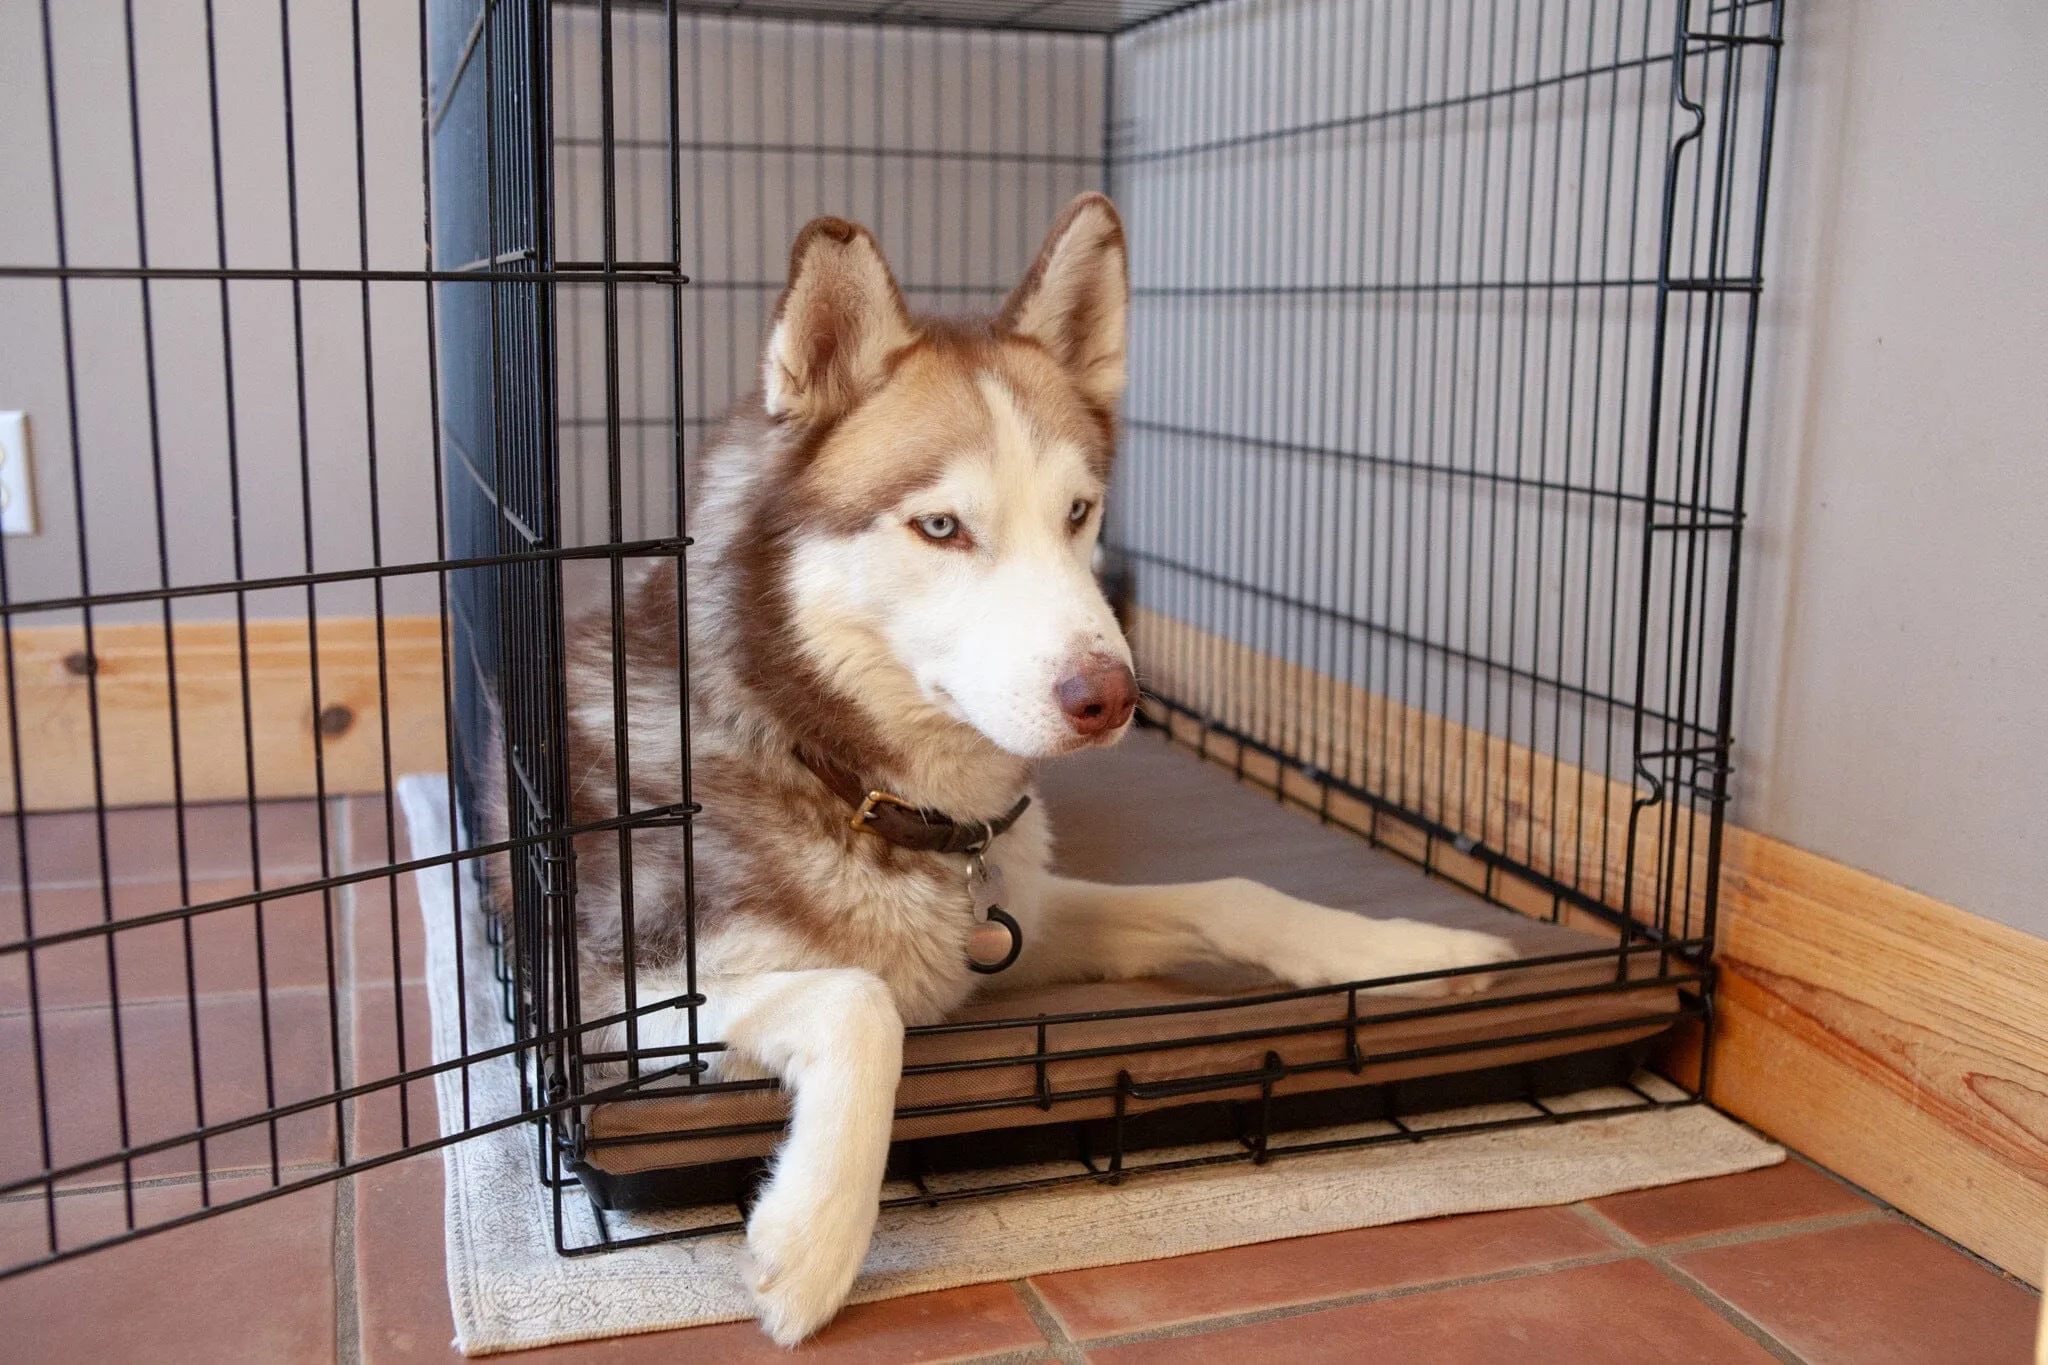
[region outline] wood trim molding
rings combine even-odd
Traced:
[[[1717,959],[1722,969],[1716,996],[1718,1023],[1708,1094],[1714,1101],[2021,1278],[2039,1285],[2048,1244],[2048,942],[1751,831],[1732,828],[1726,848]]]
[[[1763,835],[1727,826],[1717,944],[1716,1040],[1709,1076],[1710,1099],[2023,1279],[2039,1284],[2048,1237],[2048,942]],[[1631,788],[1164,617],[1140,610],[1131,624],[1143,678],[1160,691],[1187,698],[1228,697],[1234,712],[1215,718],[1250,734],[1268,734],[1334,772],[1414,774],[1401,801],[1454,828],[1502,830],[1497,847],[1544,870],[1606,866],[1610,887],[1619,883]],[[1172,718],[1177,736],[1262,783],[1419,858],[1422,835],[1360,802],[1328,793],[1307,775],[1239,747],[1182,716]],[[1464,756],[1466,770],[1487,773],[1485,786],[1450,787],[1422,754]],[[1477,888],[1484,870],[1440,846],[1427,852],[1435,869]],[[1493,880],[1496,898],[1528,913],[1548,913],[1548,900]],[[1597,930],[1601,923],[1583,915],[1566,921]],[[1585,793],[1567,804],[1558,792]]]
[[[234,621],[174,624],[169,655],[175,669],[182,796],[192,802],[244,799],[249,793],[248,758],[254,759],[256,796],[268,798],[381,791],[386,779],[379,661],[389,698],[391,772],[445,768],[441,622],[430,615],[386,617],[381,646],[374,618],[322,618],[315,641],[303,620],[255,620],[247,623],[247,745],[242,680],[243,640]],[[173,798],[172,693],[164,630],[160,624],[96,625],[90,662],[79,626],[16,627],[10,632],[14,686],[6,695],[12,727],[0,728],[0,811],[14,810],[12,737],[18,725],[23,806],[30,811],[89,807],[95,802],[91,689],[97,692],[100,768],[105,801],[112,806],[163,803]],[[317,643],[322,723],[313,706],[311,643]],[[316,784],[316,745],[324,780]]]

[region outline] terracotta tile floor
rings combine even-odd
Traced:
[[[1776,1169],[1556,1208],[1473,1215],[954,1290],[850,1309],[798,1358],[876,1364],[965,1360],[1144,1362],[1642,1362],[2024,1363],[2032,1343],[2039,1296],[1796,1158]],[[372,880],[347,893],[270,903],[259,964],[252,911],[228,910],[195,927],[191,1003],[179,927],[124,932],[111,969],[100,943],[38,956],[45,1072],[64,1075],[49,1139],[59,1161],[103,1153],[119,1138],[112,1036],[120,1024],[131,1141],[190,1128],[196,1102],[214,1123],[326,1088],[336,1071],[363,1081],[426,1058],[426,1013],[411,887]],[[456,1360],[443,1274],[440,1158],[426,1155],[0,1282],[0,1360],[28,1362],[409,1362]],[[39,933],[181,905],[176,829],[162,812],[123,812],[112,820],[105,859],[114,891],[101,894],[99,836],[87,816],[31,817],[31,911]],[[254,868],[245,809],[195,811],[184,834],[191,898],[232,895],[259,873],[267,887],[391,861],[379,801],[264,806]],[[785,1359],[749,1323],[544,1349],[517,1357],[537,1365]],[[364,1101],[347,1120],[356,1151],[390,1151],[433,1126],[433,1097],[425,1086]],[[198,1152],[174,1147],[139,1168],[133,1217],[147,1224],[199,1209]],[[0,961],[0,1086],[33,1096],[27,978],[18,957]],[[214,1203],[269,1187],[270,1129],[260,1126],[211,1142],[205,1156]],[[118,1232],[129,1210],[102,1170],[56,1201],[65,1244]],[[0,1181],[42,1167],[34,1104],[0,1105]],[[0,1264],[38,1254],[48,1234],[42,1200],[0,1200]],[[306,1172],[331,1141],[333,1116],[323,1107],[276,1128],[277,1162]],[[19,936],[24,908],[17,869],[0,870],[0,939]],[[198,1029],[206,1065],[195,1087],[187,1039]],[[110,969],[122,984],[118,1019],[105,1008]],[[272,990],[267,1019],[254,991],[259,965]]]

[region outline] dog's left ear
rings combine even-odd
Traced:
[[[1121,221],[1109,198],[1090,191],[1074,198],[1053,225],[1034,265],[1006,302],[997,320],[1001,327],[1038,343],[1073,376],[1089,400],[1107,409],[1114,406],[1124,387],[1128,296],[1127,252]]]

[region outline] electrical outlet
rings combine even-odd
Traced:
[[[35,535],[37,530],[31,459],[26,414],[19,411],[0,412],[0,531],[8,535]]]

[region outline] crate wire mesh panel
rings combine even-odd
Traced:
[[[1116,544],[1138,568],[1139,639],[1153,688],[1180,715],[1426,836],[1425,859],[1454,854],[1484,891],[1508,873],[1560,904],[1696,949],[1710,933],[1718,815],[1726,791],[1732,625],[1771,77],[1771,6],[1301,6],[1233,23],[1209,10],[1139,32],[1116,48],[1126,97],[1114,183],[1133,228],[1135,322]]]
[[[1775,0],[1214,0],[691,5],[462,0],[140,8],[108,2],[7,10],[6,107],[36,157],[0,252],[0,289],[24,324],[1,342],[37,413],[46,536],[0,546],[12,798],[11,817],[5,1063],[16,1083],[0,1195],[40,1207],[43,1236],[6,1274],[506,1125],[530,1123],[564,1251],[595,1250],[561,1220],[594,1105],[706,1083],[712,1040],[649,1056],[595,1056],[577,990],[573,840],[561,724],[564,621],[618,608],[631,575],[688,559],[683,456],[751,385],[795,229],[825,211],[872,226],[919,310],[985,312],[1007,293],[1057,209],[1080,188],[1109,189],[1125,215],[1133,266],[1131,377],[1108,538],[1155,724],[1272,790],[1507,906],[1608,932],[1617,973],[1684,985],[1701,1013],[1727,780],[1742,494],[1780,6]],[[510,858],[515,902],[493,981],[518,1042],[428,1056],[412,876],[466,879],[487,856]],[[409,858],[390,798],[398,773],[449,770],[451,826],[502,789],[512,821],[505,843]],[[31,708],[33,669],[67,661],[87,781],[64,786]],[[436,1114],[432,1081],[514,1057],[525,1089],[519,1115]],[[636,842],[690,839],[685,801],[615,813],[628,878]],[[139,729],[116,704],[121,646],[162,703]],[[175,850],[173,879],[138,892],[123,861],[151,838]],[[67,1190],[122,1190],[117,1227],[67,1217]],[[291,737],[276,741],[266,691],[283,679]],[[1257,1131],[1240,1155],[1263,1160],[1285,1144]]]

